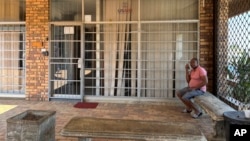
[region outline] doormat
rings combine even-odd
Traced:
[[[98,103],[92,102],[79,102],[75,104],[74,107],[77,108],[96,108],[98,105]]]

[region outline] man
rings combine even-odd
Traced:
[[[202,112],[195,106],[194,105],[190,100],[192,98],[196,96],[204,94],[206,91],[206,85],[208,82],[207,73],[205,69],[199,65],[198,59],[196,58],[192,58],[190,62],[191,70],[190,72],[190,68],[188,63],[185,67],[186,71],[186,80],[188,84],[188,86],[182,89],[177,92],[177,95],[181,101],[185,104],[186,108],[182,111],[185,113],[191,113],[191,115],[193,118],[197,118],[201,116],[202,114]]]

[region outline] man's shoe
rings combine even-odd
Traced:
[[[195,117],[195,119],[200,117],[200,115],[201,117],[203,113],[201,111],[199,114],[195,114],[195,113],[191,115],[194,119]]]
[[[185,113],[191,113],[193,111],[191,110],[184,109],[182,112]]]

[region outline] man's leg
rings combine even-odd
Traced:
[[[193,109],[196,114],[199,114],[200,112],[196,107],[195,105],[194,107],[193,101],[192,103],[190,99],[188,99],[182,98],[185,105],[191,109]]]
[[[204,94],[202,93],[205,93],[200,90],[192,90],[192,91],[185,93],[182,97],[182,98],[184,102],[184,104],[193,109],[195,114],[198,115],[202,112],[201,111],[200,112],[198,108],[197,110],[197,108],[190,99],[196,96],[200,95]]]
[[[192,111],[192,107],[188,104],[187,104],[185,99],[183,99],[183,97],[186,93],[190,91],[188,87],[186,87],[178,91],[176,92],[178,93],[176,93],[179,99],[183,102],[186,107],[187,112],[191,111],[190,112]]]

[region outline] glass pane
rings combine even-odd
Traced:
[[[1,0],[0,3],[0,21],[25,21],[25,0]]]
[[[194,19],[198,19],[198,0],[153,0],[142,0],[141,3],[141,20],[175,20]]]
[[[78,26],[56,26],[54,27],[53,25],[52,32],[51,30],[52,35],[51,39],[54,40],[76,40],[80,41],[80,27]]]
[[[51,0],[51,21],[81,21],[82,19],[82,0]]]
[[[121,0],[103,0],[103,3],[101,3],[101,11],[102,17],[101,17],[103,21],[134,21],[138,20],[138,1],[136,0],[125,0],[127,1]]]
[[[84,3],[85,1],[84,5],[84,9],[85,21],[89,21],[87,22],[92,21],[96,21],[96,0],[85,0]],[[91,18],[88,18],[89,17]]]

